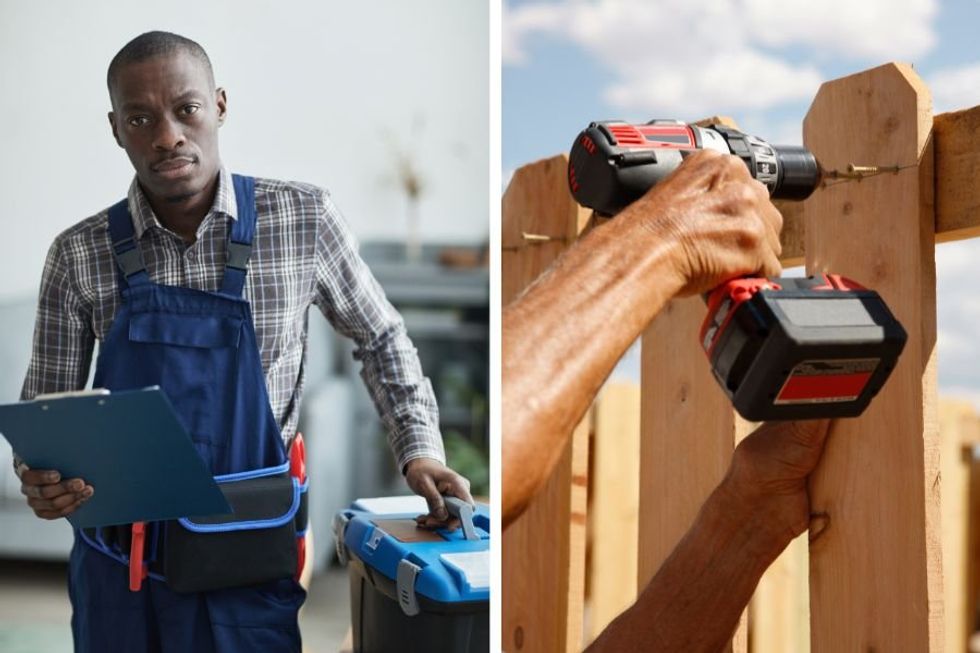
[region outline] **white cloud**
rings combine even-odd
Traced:
[[[699,66],[677,66],[670,63],[651,62],[648,66],[631,68],[632,74],[627,78],[608,87],[604,97],[613,105],[627,109],[642,109],[652,107],[669,114],[690,118],[718,113],[721,106],[725,111],[765,109],[785,102],[813,98],[822,79],[819,73],[813,66],[794,67],[778,59],[752,50],[745,49],[731,52],[719,52]]]
[[[948,386],[940,385],[938,390],[940,398],[951,399],[961,399],[971,402],[978,411],[980,411],[980,391],[976,387],[952,385]]]
[[[937,276],[941,284],[945,281],[955,282],[960,279],[970,279],[980,271],[980,240],[971,239],[939,244],[936,249],[936,264]]]
[[[603,93],[607,101],[619,108],[687,118],[724,111],[761,110],[814,96],[822,77],[814,61],[831,58],[910,59],[926,53],[937,41],[931,21],[936,12],[936,0],[825,0],[817,10],[811,0],[784,0],[778,4],[761,0],[572,0],[562,3],[537,2],[503,10],[504,62],[515,66],[528,60],[527,44],[535,37],[546,36],[575,43],[604,63],[612,75]],[[773,48],[789,48],[808,57],[789,59],[773,52]]]
[[[953,329],[947,328],[939,328],[937,335],[937,341],[939,353],[941,361],[953,363],[961,359],[965,356],[971,358],[974,354],[976,349],[976,345],[973,339]]]
[[[929,77],[929,86],[933,95],[934,112],[939,113],[969,108],[980,104],[980,62],[955,68],[942,69]]]
[[[778,47],[789,47],[809,46],[829,57],[865,58],[882,62],[890,60],[908,61],[923,55],[936,44],[937,38],[932,22],[937,12],[938,3],[934,0],[823,0],[818,4],[808,0],[781,0],[777,5],[770,0],[744,0],[744,19],[754,32],[754,40],[763,45]]]
[[[525,62],[527,57],[523,45],[524,37],[535,33],[546,33],[558,31],[563,23],[566,15],[565,7],[558,5],[539,4],[524,6],[517,10],[511,9],[505,1],[502,12],[502,60],[504,64],[518,65]]]

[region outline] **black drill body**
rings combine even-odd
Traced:
[[[691,152],[701,149],[709,149],[738,156],[744,161],[753,177],[766,185],[773,199],[802,200],[811,194],[821,180],[820,166],[813,154],[801,146],[774,146],[758,138],[722,125],[703,127],[688,125],[670,120],[656,120],[644,125],[634,125],[618,121],[594,122],[579,135],[572,147],[569,165],[569,183],[572,194],[579,203],[605,215],[614,215],[672,173]]]
[[[859,416],[885,383],[897,361],[908,337],[879,294],[837,274],[822,274],[807,278],[754,278],[730,280],[707,295],[708,312],[700,331],[701,345],[709,359],[714,376],[742,416],[752,421]],[[723,125],[700,127],[669,120],[656,120],[642,126],[618,121],[594,122],[576,138],[569,157],[568,182],[576,201],[602,215],[613,216],[679,168],[685,156],[699,149],[712,149],[742,158],[754,178],[766,185],[772,199],[805,200],[821,182],[821,168],[813,154],[801,146],[776,146]]]

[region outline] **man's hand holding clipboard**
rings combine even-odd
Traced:
[[[77,528],[231,513],[229,506],[163,392],[155,387],[111,393],[104,389],[39,396],[33,400],[0,406],[0,432],[10,443],[18,458],[16,466],[28,504],[38,517],[50,520],[65,517]]]

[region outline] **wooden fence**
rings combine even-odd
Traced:
[[[980,108],[933,116],[929,90],[907,64],[890,64],[822,84],[803,123],[804,141],[827,169],[858,165],[901,166],[900,171],[818,189],[805,203],[783,204],[783,265],[805,264],[808,274],[831,270],[855,279],[880,292],[910,334],[906,348],[888,383],[861,418],[839,422],[811,484],[812,510],[826,513],[829,520],[820,537],[796,541],[764,576],[749,611],[735,632],[731,650],[776,651],[863,652],[965,650],[965,633],[972,628],[977,594],[977,533],[968,529],[965,514],[978,510],[975,464],[961,453],[976,425],[975,417],[947,418],[941,440],[936,385],[935,243],[980,235]],[[530,510],[503,535],[503,645],[506,651],[577,651],[653,576],[726,470],[734,446],[753,426],[738,418],[711,375],[695,337],[705,309],[699,298],[672,301],[642,336],[641,388],[630,418],[617,411],[619,427],[605,427],[602,399],[576,432],[555,473]],[[559,156],[519,168],[503,198],[503,303],[518,295],[585,228],[590,215],[571,200],[565,179],[566,157]],[[635,584],[616,595],[606,587],[606,559],[631,549],[611,548],[603,537],[631,538],[628,521],[636,505]],[[637,504],[610,498],[605,472],[611,455],[618,461],[636,460]],[[605,438],[617,438],[638,410],[641,434],[634,449],[611,452]],[[586,524],[597,525],[591,537],[588,630],[585,625]],[[944,568],[947,592],[944,630]]]

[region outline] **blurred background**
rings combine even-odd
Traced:
[[[111,57],[131,38],[152,28],[173,31],[200,42],[212,60],[218,85],[227,89],[230,115],[221,132],[222,160],[234,172],[308,182],[328,188],[361,244],[361,252],[404,319],[437,394],[449,464],[472,480],[474,493],[488,496],[488,278],[486,252],[489,233],[489,66],[488,5],[480,2],[377,0],[371,3],[298,1],[202,2],[175,1],[162,8],[113,0],[32,2],[0,0],[0,124],[6,125],[0,181],[0,402],[17,401],[30,352],[37,289],[47,248],[58,232],[124,197],[134,171],[110,134],[105,73]],[[407,493],[347,344],[314,309],[310,314],[306,389],[301,428],[308,442],[316,576],[301,621],[308,651],[336,651],[349,625],[346,571],[333,564],[332,515],[356,498]],[[71,544],[70,526],[36,519],[27,508],[9,464],[10,448],[0,439],[0,650],[7,652],[71,651],[64,561]]]

